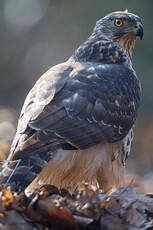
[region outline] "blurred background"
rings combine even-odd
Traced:
[[[143,40],[137,42],[133,57],[133,61],[134,67],[142,83],[143,93],[143,101],[139,117],[136,123],[135,132],[135,137],[130,157],[127,163],[127,170],[135,174],[148,178],[153,178],[153,85],[153,0],[115,0],[78,0],[76,1],[68,0],[1,0],[0,2],[0,159],[3,160],[8,152],[10,144],[15,132],[16,124],[18,117],[26,95],[38,78],[50,67],[66,60],[70,57],[73,52],[91,33],[96,21],[100,18],[113,11],[123,10],[127,9],[131,12],[141,16],[144,20],[144,27],[145,35]]]

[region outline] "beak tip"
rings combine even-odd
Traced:
[[[136,36],[140,37],[140,40],[144,39],[143,38],[144,33],[143,29],[143,25],[142,27],[141,23],[137,29],[134,30],[136,31],[134,31]]]

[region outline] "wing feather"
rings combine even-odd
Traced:
[[[23,139],[20,143],[21,135],[26,134],[23,142],[32,143],[28,140],[33,134],[35,138],[35,143],[32,148],[35,153],[34,148],[46,145],[50,147],[52,143],[56,143],[58,147],[67,148],[78,148],[83,149],[93,145],[102,141],[113,142],[118,141],[124,138],[132,127],[136,117],[138,108],[140,103],[141,93],[139,82],[133,70],[119,64],[81,63],[75,64],[71,62],[67,62],[67,63],[59,65],[50,70],[45,74],[38,81],[28,95],[22,110],[15,141],[17,143],[12,151],[15,151],[13,159],[23,156],[21,150]]]

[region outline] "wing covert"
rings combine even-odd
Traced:
[[[86,65],[82,70],[78,71],[71,72],[71,76],[62,89],[44,109],[43,113],[39,115],[37,119],[29,122],[30,128],[47,132],[48,137],[52,136],[56,139],[61,139],[64,143],[68,143],[77,148],[86,148],[95,144],[101,141],[106,141],[111,142],[118,141],[125,137],[133,125],[137,114],[138,106],[139,108],[141,94],[138,80],[135,75],[134,71],[122,65],[116,64],[106,64],[104,65],[97,63],[93,65]],[[48,111],[56,105],[59,109],[56,113],[47,113],[44,111]]]

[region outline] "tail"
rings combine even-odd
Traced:
[[[45,143],[38,140],[36,134],[30,135],[28,133],[23,135],[17,133],[12,144],[10,153],[7,160],[2,164],[2,170],[0,173],[0,185],[6,188],[6,187],[10,186],[13,192],[14,191],[20,192],[23,191],[30,184],[46,165],[48,162],[53,156],[58,144],[56,141],[48,142]]]
[[[16,192],[20,192],[25,190],[25,189],[35,178],[47,164],[50,159],[52,158],[53,154],[53,152],[41,152],[41,153],[33,155],[29,157],[29,156],[20,160],[16,161],[5,161],[2,165],[2,170],[0,173],[0,183],[2,187],[6,187],[10,186],[12,191]]]

